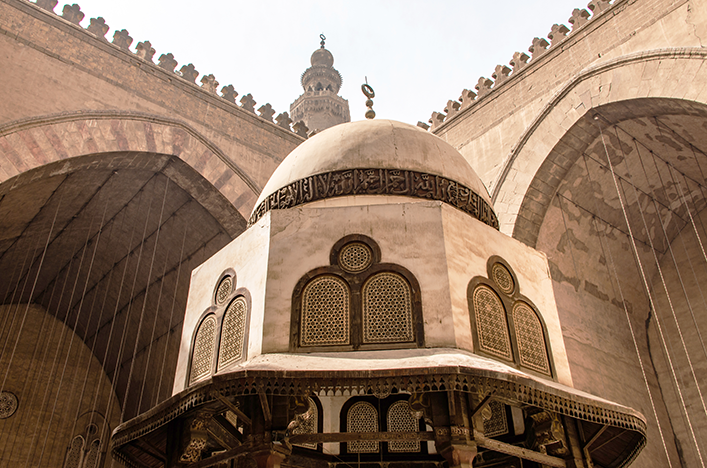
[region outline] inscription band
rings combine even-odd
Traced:
[[[498,219],[488,203],[479,195],[471,189],[453,180],[437,175],[402,169],[376,169],[367,168],[335,171],[311,176],[294,182],[276,191],[261,202],[253,213],[248,223],[249,227],[256,222],[268,211],[274,209],[286,209],[314,201],[343,196],[358,195],[395,195],[441,201],[455,207],[494,228],[499,229]]]

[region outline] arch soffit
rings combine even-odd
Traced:
[[[65,160],[71,160],[80,156],[108,153],[146,153],[176,156],[197,172],[212,185],[247,219],[261,189],[249,175],[215,145],[187,124],[179,121],[146,114],[114,112],[80,112],[47,116],[17,121],[0,127],[0,183],[39,167]]]
[[[541,167],[558,143],[590,110],[609,104],[645,99],[682,100],[681,104],[673,104],[671,113],[693,113],[693,101],[707,104],[707,83],[698,77],[707,57],[707,51],[695,48],[675,48],[654,50],[624,56],[590,68],[582,72],[555,94],[525,131],[506,158],[491,195],[494,205],[499,216],[500,230],[515,237],[516,225],[523,201],[529,196],[528,191],[533,182],[542,178],[543,174],[539,174]],[[638,110],[625,108],[626,118],[637,117]]]

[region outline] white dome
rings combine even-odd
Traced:
[[[253,214],[266,198],[289,185],[314,175],[357,169],[382,169],[415,171],[419,173],[440,176],[465,186],[474,192],[491,207],[490,197],[484,185],[464,157],[450,145],[436,136],[412,125],[390,120],[367,120],[337,125],[310,138],[291,152],[274,172],[256,202]]]

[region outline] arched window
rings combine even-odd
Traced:
[[[523,302],[517,302],[513,308],[513,321],[516,339],[518,344],[519,356],[521,365],[528,367],[542,373],[546,374],[550,374],[550,369],[542,323],[533,309],[527,304]]]
[[[72,439],[72,440],[68,450],[64,466],[66,468],[81,468],[83,460],[85,440],[81,435],[78,435]]]
[[[348,285],[341,279],[335,276],[326,275],[314,279],[307,284],[302,295],[302,311],[300,345],[305,346],[330,345],[342,345],[349,344],[350,314],[350,294]]]
[[[377,432],[379,427],[378,416],[378,412],[372,404],[362,401],[354,404],[350,407],[347,413],[347,432],[359,433],[366,432]],[[347,443],[347,451],[350,453],[378,453],[380,449],[378,441],[352,441]]]
[[[404,400],[400,400],[392,404],[389,408],[387,414],[387,424],[388,432],[417,432],[419,429],[419,421],[413,417],[408,401]],[[421,446],[419,439],[410,441],[392,441],[388,442],[388,448],[389,452],[420,452]]]
[[[82,468],[97,468],[100,458],[100,445],[101,443],[99,439],[95,439],[90,445],[88,450],[86,453],[84,461]]]
[[[468,295],[471,323],[475,349],[482,354],[502,359],[514,364],[518,367],[548,376],[553,376],[553,368],[546,331],[542,318],[529,300],[521,295],[517,278],[508,264],[502,258],[494,256],[489,259],[487,266],[488,278],[476,277],[469,282]]]
[[[424,345],[424,330],[421,311],[420,288],[414,276],[407,270],[399,265],[380,262],[381,254],[379,247],[372,239],[361,235],[350,235],[337,242],[330,252],[330,266],[320,267],[306,274],[298,283],[293,294],[290,347],[293,352],[305,347],[308,352],[313,348],[336,347],[343,349],[367,349],[398,348]]]
[[[484,435],[487,437],[496,437],[507,434],[509,431],[508,421],[506,413],[506,409],[504,404],[492,399],[482,413],[483,421]]]
[[[214,353],[214,345],[216,333],[216,318],[212,313],[204,319],[199,327],[194,340],[189,382],[191,384],[209,375],[212,369]]]
[[[512,355],[510,339],[505,311],[502,303],[497,294],[490,288],[483,285],[478,285],[474,291],[473,296],[473,302],[476,321],[479,347],[484,351],[505,359],[512,360]]]
[[[242,360],[244,353],[244,345],[246,328],[247,310],[247,302],[243,296],[239,296],[232,300],[225,312],[222,321],[221,336],[220,340],[218,364],[218,370],[230,364]]]
[[[300,420],[300,424],[292,431],[293,435],[304,434],[315,434],[318,432],[319,418],[319,411],[317,405],[311,397],[307,398],[309,405],[308,410],[303,414]],[[315,450],[317,447],[316,443],[306,444],[294,444],[302,447]]]
[[[414,341],[412,302],[410,288],[405,279],[400,274],[385,272],[373,275],[363,286],[363,343],[393,342],[407,342]]]

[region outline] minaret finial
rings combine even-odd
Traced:
[[[365,105],[366,105],[368,109],[365,113],[365,117],[368,119],[374,119],[376,114],[372,108],[373,104],[372,98],[376,97],[373,89],[367,82],[367,77],[365,77],[365,83],[361,87],[362,92],[367,98]]]
[[[320,36],[319,36],[321,40],[320,44],[320,48],[324,49],[325,47],[325,42],[326,38],[324,34],[320,34]]]

